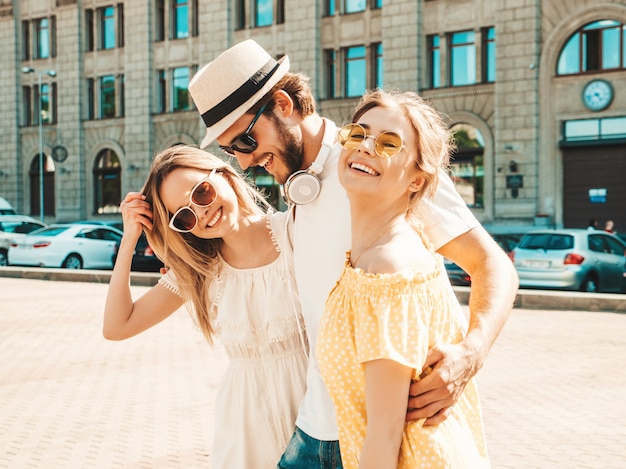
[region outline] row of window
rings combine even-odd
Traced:
[[[343,48],[339,50],[330,49],[324,50],[325,62],[325,94],[327,99],[346,97],[360,97],[367,89],[383,86],[383,47],[381,43],[374,43],[368,46],[359,45]],[[343,76],[343,81],[337,78]]]
[[[107,75],[96,78],[87,78],[86,83],[86,112],[85,119],[90,120],[123,117],[125,113],[124,106],[124,74],[118,75]],[[188,90],[188,83],[198,67],[192,66],[157,71],[156,96],[155,112],[159,114],[173,112],[192,110],[192,102]],[[43,124],[56,124],[56,97],[57,83],[41,83],[41,97],[38,86],[23,86],[23,126],[34,126],[39,124],[39,115]]]
[[[496,67],[496,56],[495,27],[488,27],[476,32],[472,30],[448,33],[441,35],[427,35],[427,46],[428,88],[439,88],[445,86],[463,86],[481,83],[491,83],[495,81]],[[477,60],[477,43],[481,45],[480,60]],[[481,70],[478,76],[477,70]]]

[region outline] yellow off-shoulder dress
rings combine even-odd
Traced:
[[[348,260],[340,279],[328,298],[319,333],[317,355],[320,371],[335,405],[343,465],[344,469],[356,469],[366,431],[365,380],[364,363],[375,359],[390,359],[414,369],[413,379],[418,380],[429,349],[435,344],[459,343],[466,332],[467,322],[449,282],[439,255],[433,253],[438,259],[437,268],[431,272],[407,271],[391,274],[371,274],[352,267]],[[471,379],[448,419],[436,426],[422,427],[419,421],[405,423],[397,468],[435,468],[480,469],[490,467],[487,452],[478,393],[475,382]]]

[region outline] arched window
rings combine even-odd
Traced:
[[[484,208],[484,140],[482,134],[474,127],[468,124],[461,123],[454,125],[451,129],[457,144],[457,150],[452,156],[451,167],[454,184],[457,190],[467,205],[472,208]]]
[[[626,24],[613,20],[601,20],[587,24],[574,33],[567,41],[560,54],[557,66],[557,75],[566,75],[590,72],[606,71],[626,68]]]
[[[119,158],[113,150],[106,149],[97,154],[93,171],[94,179],[94,210],[96,214],[113,213],[119,213],[121,200],[121,167]]]
[[[41,213],[40,196],[43,182],[43,215],[55,216],[55,167],[53,159],[44,153],[42,158],[44,165],[43,180],[40,177],[40,159],[38,154],[32,159],[29,170],[30,190],[30,212],[32,216],[39,217]]]

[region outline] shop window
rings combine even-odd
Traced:
[[[601,20],[587,24],[571,35],[561,50],[557,64],[557,75],[567,75],[588,72],[598,72],[626,68],[626,26],[622,23],[612,20]]]
[[[94,184],[94,212],[98,214],[115,213],[120,213],[121,193],[121,167],[119,158],[113,150],[109,149],[105,149],[98,153],[93,170]]]
[[[484,208],[484,141],[482,135],[477,129],[470,125],[466,124],[457,124],[451,128],[458,147],[452,158],[451,165],[452,179],[457,190],[469,208]]]

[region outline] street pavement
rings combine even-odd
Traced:
[[[140,336],[121,342],[108,342],[100,335],[107,284],[0,278],[0,468],[210,468],[215,393],[225,366],[223,350],[208,345],[184,309]],[[478,377],[491,462],[494,469],[585,469],[589,468],[620,469],[626,468],[626,314],[598,312],[515,309]],[[140,296],[148,287],[132,287],[133,295]]]

